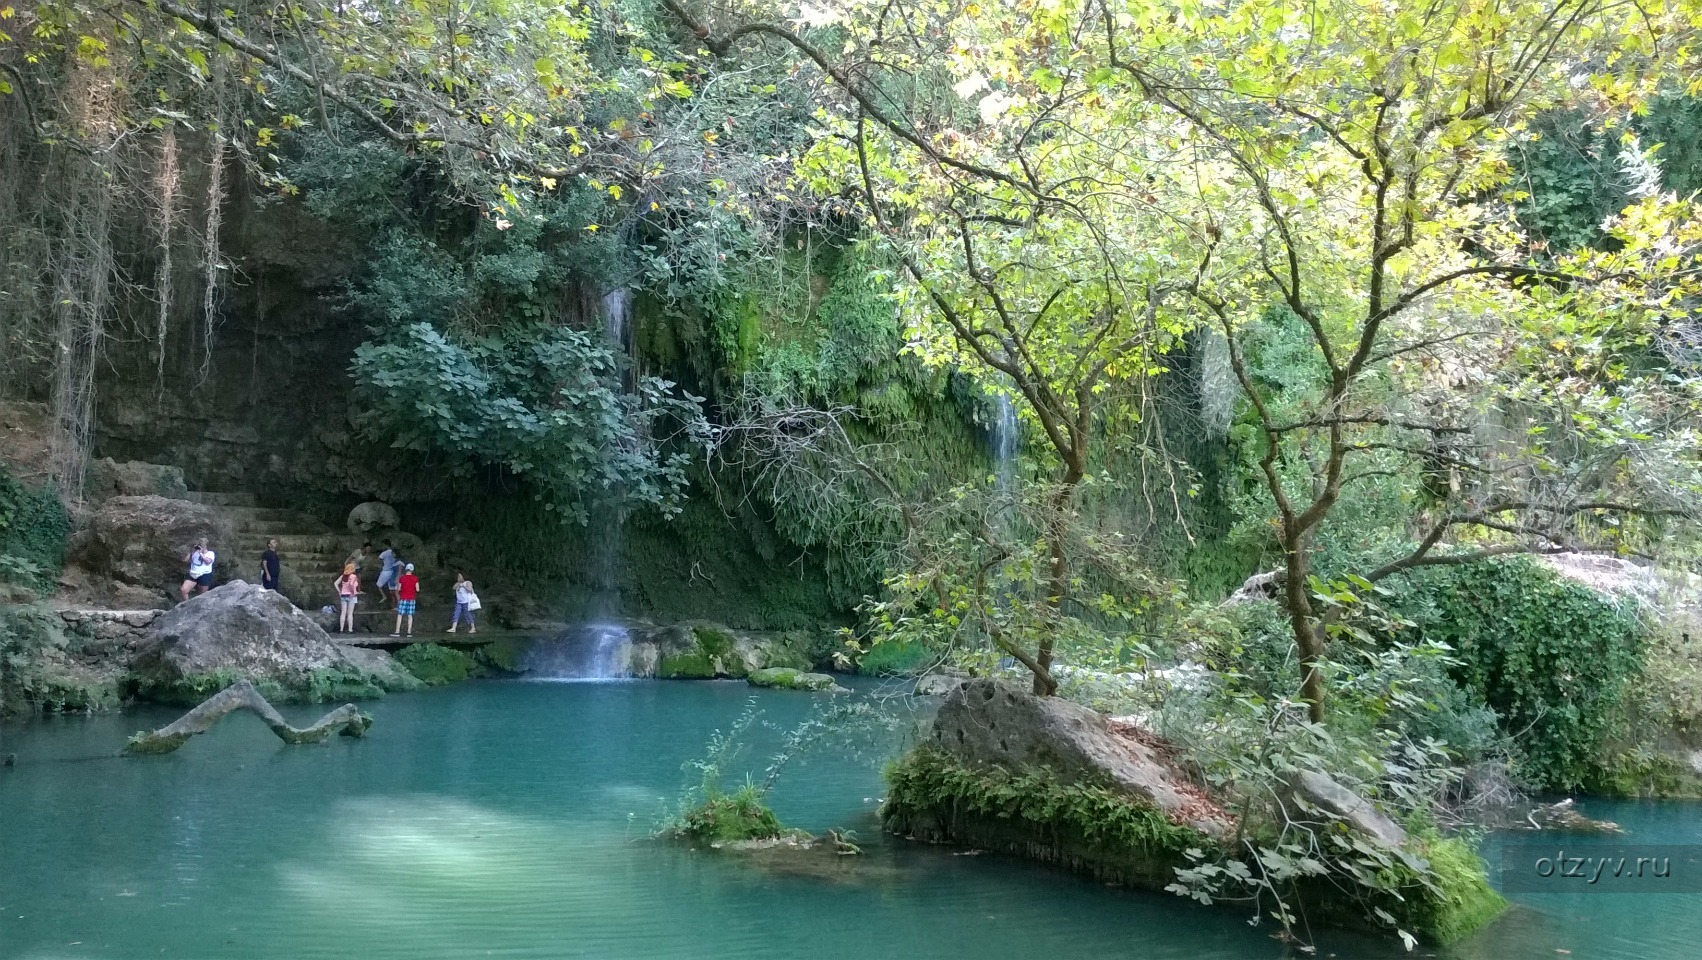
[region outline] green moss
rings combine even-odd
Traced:
[[[987,848],[1053,861],[1106,880],[1159,889],[1175,881],[1175,868],[1189,865],[1186,850],[1210,851],[1217,846],[1212,838],[1191,828],[1173,823],[1158,810],[1107,787],[1088,783],[1065,783],[1043,768],[1017,773],[1000,767],[972,768],[932,747],[920,746],[887,768],[888,795],[880,814],[891,832]],[[1427,876],[1399,862],[1378,879],[1381,889],[1345,890],[1336,883],[1320,883],[1302,893],[1307,915],[1318,921],[1349,926],[1374,926],[1373,911],[1379,908],[1395,918],[1396,925],[1434,944],[1448,944],[1469,935],[1499,915],[1507,905],[1488,883],[1482,861],[1468,843],[1458,838],[1435,838],[1417,843],[1416,852],[1430,861]]]
[[[659,660],[656,676],[663,679],[709,679],[717,676],[713,658],[699,650],[694,650],[690,652],[664,655]]]
[[[395,655],[395,659],[411,674],[429,686],[437,686],[465,680],[481,673],[481,666],[474,657],[460,650],[433,643],[412,644]]]
[[[800,671],[790,668],[777,667],[758,670],[751,673],[747,682],[754,686],[763,687],[796,688]]]
[[[138,731],[129,738],[124,752],[133,755],[165,755],[173,752],[189,740],[191,734],[180,734],[173,736],[157,736],[149,731]]]
[[[324,669],[311,672],[303,686],[293,690],[283,691],[281,699],[287,702],[320,703],[324,702],[382,698],[387,692],[374,676],[361,672]]]
[[[55,611],[42,604],[0,604],[0,716],[17,713],[89,711],[117,706],[120,700],[118,684],[106,675],[78,666],[72,657],[80,638]]]
[[[474,653],[475,658],[487,667],[504,673],[515,674],[522,672],[520,657],[524,649],[524,642],[510,638],[505,638],[479,646]]]
[[[1423,886],[1415,875],[1398,901],[1392,898],[1382,906],[1397,919],[1398,926],[1435,945],[1451,944],[1473,933],[1500,915],[1507,907],[1506,901],[1489,885],[1483,861],[1465,840],[1455,837],[1434,839],[1421,845],[1420,853],[1430,862],[1430,887]]]
[[[890,790],[880,813],[888,829],[906,835],[930,834],[958,843],[1044,857],[1107,880],[1160,888],[1174,879],[1174,868],[1185,863],[1185,850],[1213,848],[1215,841],[1200,831],[1170,822],[1159,810],[1107,787],[1086,783],[1065,783],[1043,768],[1017,774],[1001,767],[971,768],[933,748],[920,745],[885,771]]]
[[[772,667],[751,672],[747,680],[750,684],[760,687],[819,692],[833,690],[838,686],[832,677],[822,674],[803,672],[796,669],[784,667]]]
[[[272,679],[254,680],[255,689],[265,698],[274,703],[314,703],[383,698],[387,691],[375,676],[361,672],[329,669],[311,671],[299,684],[283,685]],[[171,706],[194,707],[221,690],[240,680],[250,679],[235,671],[222,670],[166,681],[142,675],[133,675],[125,682],[133,694],[147,700]]]
[[[732,652],[736,640],[728,630],[712,625],[697,625],[692,631],[700,650],[710,656],[722,656]]]

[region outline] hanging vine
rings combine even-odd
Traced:
[[[222,133],[214,133],[210,158],[204,233],[203,263],[204,275],[202,309],[202,336],[203,354],[198,373],[197,387],[204,386],[211,370],[212,353],[222,285],[222,272],[228,268],[222,257],[220,236],[224,195],[223,171],[228,143]]]
[[[155,269],[156,326],[154,333],[156,352],[156,378],[158,394],[163,400],[166,349],[170,315],[173,304],[173,241],[177,217],[178,195],[181,175],[175,132],[168,126],[161,137],[153,187],[155,239],[158,253]]]

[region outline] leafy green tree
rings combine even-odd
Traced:
[[[621,389],[621,366],[609,348],[585,333],[557,326],[507,327],[499,333],[462,343],[449,338],[427,323],[415,323],[386,342],[362,345],[353,360],[359,428],[368,436],[399,448],[428,454],[452,474],[469,475],[482,466],[496,465],[542,490],[546,508],[585,523],[589,505],[600,497],[656,506],[671,516],[679,511],[693,441],[701,445],[707,434],[698,397],[674,395],[672,384],[655,377],[638,377],[629,391]]]
[[[1581,253],[1562,265],[1534,261],[1505,196],[1507,141],[1545,111],[1569,101],[1584,77],[1599,95],[1631,104],[1648,97],[1690,57],[1699,11],[1683,1],[1634,11],[1588,0],[1506,3],[1462,0],[1415,10],[1347,0],[1302,8],[1263,1],[1181,11],[1126,3],[962,4],[811,7],[803,34],[773,21],[711,27],[676,0],[664,0],[710,51],[731,57],[740,41],[784,42],[823,72],[841,95],[824,106],[823,135],[800,171],[817,193],[850,198],[867,229],[891,241],[910,278],[912,348],[928,358],[1007,376],[1056,459],[1056,517],[1063,518],[1108,414],[1111,383],[1148,377],[1173,339],[1201,324],[1220,331],[1264,442],[1257,464],[1283,563],[1275,575],[1305,669],[1301,694],[1321,720],[1326,691],[1319,665],[1353,589],[1313,581],[1314,540],[1352,482],[1440,473],[1445,494],[1416,531],[1414,549],[1355,575],[1362,586],[1402,570],[1516,550],[1554,549],[1630,515],[1687,514],[1694,508],[1696,377],[1633,359],[1677,324],[1692,283],[1698,220],[1687,201],[1650,197],[1615,221],[1616,250]],[[1300,321],[1321,378],[1315,393],[1280,411],[1249,372],[1242,343],[1279,306]],[[1055,534],[1050,593],[1056,606],[1069,595],[1069,565]],[[1049,691],[1049,636],[1032,638],[1037,691]],[[1438,551],[1471,535],[1488,541]]]

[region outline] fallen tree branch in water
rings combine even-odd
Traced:
[[[159,755],[173,752],[194,736],[205,732],[224,716],[239,710],[247,710],[259,716],[281,740],[291,744],[322,742],[335,731],[344,736],[362,737],[373,721],[351,703],[334,709],[308,728],[292,727],[249,681],[243,680],[230,686],[209,698],[172,723],[151,732],[140,732],[131,738],[124,751],[129,754]]]

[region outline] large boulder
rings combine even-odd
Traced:
[[[117,496],[102,502],[69,541],[66,560],[88,574],[92,594],[116,584],[144,591],[157,602],[168,602],[187,572],[184,559],[197,539],[206,537],[218,556],[215,578],[226,579],[234,572],[234,537],[230,525],[216,510],[190,501],[150,495],[146,496]],[[131,602],[137,599],[136,590],[130,590]]]
[[[1285,785],[1290,798],[1302,801],[1293,815],[1297,822],[1313,825],[1326,825],[1339,822],[1370,842],[1404,856],[1408,838],[1406,831],[1390,817],[1380,811],[1370,802],[1326,775],[1315,771],[1297,771],[1286,778]]]
[[[99,502],[118,496],[158,496],[175,499],[186,499],[188,494],[184,473],[181,468],[138,461],[117,462],[110,457],[91,462],[85,486],[85,493],[92,500]]]
[[[252,681],[268,697],[312,701],[381,695],[385,690],[409,687],[408,678],[382,651],[360,651],[335,643],[318,623],[279,594],[236,579],[173,608],[153,621],[131,668],[141,695],[172,703],[195,703],[240,678]]]
[[[1058,697],[1038,697],[1013,685],[989,679],[971,679],[950,690],[935,717],[928,745],[972,768],[998,766],[1018,772],[1044,768],[1062,784],[1091,783],[1106,786],[1161,813],[1167,819],[1214,837],[1227,834],[1233,819],[1214,802],[1209,792],[1179,767],[1168,761],[1156,736],[1127,725],[1113,726],[1107,716]]]
[[[352,509],[347,519],[348,529],[353,532],[367,535],[396,528],[399,524],[398,514],[389,504],[378,501],[362,502]]]

